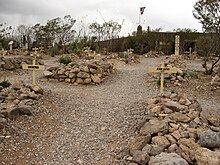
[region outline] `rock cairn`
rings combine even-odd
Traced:
[[[30,55],[30,52],[28,50],[16,49],[11,50],[13,51],[7,50],[0,50],[0,55],[7,56],[11,56],[20,55],[25,56]]]
[[[0,71],[7,70],[11,70],[20,69],[22,68],[22,64],[30,64],[32,63],[32,59],[31,58],[15,57],[12,58],[0,57]]]
[[[182,83],[187,81],[188,80],[187,75],[186,65],[185,61],[181,58],[172,57],[171,55],[171,57],[167,57],[164,62],[165,67],[166,66],[175,67],[177,68],[177,73],[173,74],[174,73],[170,74],[166,73],[164,76],[166,85],[170,84],[176,86],[180,86],[181,84]],[[153,79],[160,80],[160,74],[154,74],[152,75]]]
[[[67,65],[62,65],[57,68],[48,68],[48,69],[44,74],[45,77],[52,78],[56,79],[61,82],[73,83],[74,85],[83,84],[98,84],[104,81],[107,76],[114,72],[114,67],[113,63],[108,62],[104,61],[97,61],[89,60],[91,61],[77,62],[72,62]]]
[[[173,93],[167,96],[150,98],[147,102],[148,108],[147,115],[145,115],[146,122],[141,126],[137,137],[131,138],[129,141],[129,150],[130,156],[125,158],[130,162],[130,165],[145,165],[148,163],[149,165],[176,164],[188,165],[189,164],[196,165],[194,164],[203,165],[219,165],[220,161],[220,112],[212,110],[203,110],[197,100],[188,98],[184,95],[178,95]]]
[[[145,57],[150,58],[155,58],[160,56],[164,56],[165,54],[161,51],[151,51],[153,50],[149,51],[148,53],[144,54]]]
[[[8,120],[11,119],[15,118],[20,115],[29,115],[33,114],[34,106],[43,94],[43,91],[41,87],[37,86],[32,86],[26,85],[21,81],[19,81],[7,88],[2,88],[0,85],[0,130],[4,128],[7,124]]]

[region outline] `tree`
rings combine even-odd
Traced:
[[[178,28],[176,29],[175,29],[172,31],[177,32],[190,33],[197,32],[197,30],[196,29],[184,28],[180,29],[182,28]]]
[[[75,32],[73,29],[73,25],[75,24],[76,20],[74,20],[69,14],[62,19],[58,17],[47,21],[46,25],[37,24],[33,26],[34,34],[36,42],[40,45],[51,46],[55,41],[61,43],[59,44],[64,45],[70,41],[73,40]]]
[[[213,70],[217,64],[220,60],[220,4],[219,0],[198,0],[194,6],[194,9],[193,14],[195,18],[199,20],[199,21],[202,25],[203,30],[205,34],[204,37],[204,41],[199,41],[203,44],[201,44],[201,48],[205,49],[205,51],[200,51],[201,55],[204,56],[204,62],[203,66],[205,69],[207,74],[212,74]],[[207,34],[205,33],[209,33],[209,35],[208,39],[210,43],[208,44],[204,44],[205,40],[207,40]],[[211,64],[211,66],[208,66],[208,62],[210,58],[212,59]],[[214,58],[210,57],[214,56]],[[203,47],[205,46],[206,48]]]
[[[75,24],[76,20],[72,19],[70,15],[65,15],[63,19],[58,19],[58,25],[59,27],[57,33],[57,38],[60,42],[63,46],[64,45],[69,42],[73,40],[76,32],[73,28],[74,24]]]
[[[113,39],[119,36],[120,30],[121,32],[122,25],[121,25],[117,22],[111,21],[107,21],[109,22],[105,22],[102,24],[100,24],[96,22],[92,23],[89,27],[89,28],[91,31],[94,37],[96,37],[98,41],[104,40],[108,40]]]

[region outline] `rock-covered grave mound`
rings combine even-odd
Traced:
[[[154,51],[152,50],[147,53],[143,55],[147,58],[155,58],[166,55],[161,51]]]
[[[43,93],[43,89],[40,87],[36,85],[26,85],[21,81],[19,81],[4,89],[1,85],[0,88],[0,129],[4,128],[7,123],[8,120],[13,119],[19,116],[20,115],[31,115],[33,112],[38,100],[42,97]]]
[[[77,60],[79,61],[68,63],[70,64],[65,65],[61,65],[58,67],[51,67],[47,69],[48,70],[44,72],[44,76],[50,78],[56,79],[61,82],[73,83],[74,85],[83,84],[99,84],[105,80],[110,74],[114,73],[115,69],[114,68],[114,64],[110,62],[101,60],[99,61],[90,60],[86,61],[81,61]]]
[[[0,71],[9,70],[21,69],[22,68],[22,64],[32,64],[32,58],[30,57],[0,57]]]
[[[188,73],[186,65],[186,61],[183,58],[179,57],[178,58],[174,56],[167,56],[164,62],[165,67],[173,67],[177,68],[177,73],[165,73],[164,76],[166,85],[170,85],[179,86],[181,85],[181,83],[188,81]],[[150,74],[154,81],[155,80],[160,80],[160,74],[150,73]],[[159,65],[158,67],[160,67]]]
[[[131,138],[129,141],[129,150],[130,154],[127,158],[131,165],[144,165],[148,164],[150,165],[177,164],[186,165],[190,164],[195,165],[219,165],[220,161],[220,112],[213,110],[203,110],[198,102],[195,98],[188,98],[184,95],[180,95],[174,93],[162,97],[158,96],[152,98],[147,101],[148,109],[147,115],[145,116],[146,122],[141,126],[137,137]]]

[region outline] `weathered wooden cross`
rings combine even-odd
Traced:
[[[150,67],[148,70],[149,73],[159,73],[161,74],[160,81],[160,95],[163,95],[164,93],[164,74],[167,73],[171,73],[169,74],[173,73],[177,73],[177,68],[173,67],[166,67],[164,66],[164,62],[162,62],[160,67]]]
[[[32,53],[33,58],[33,62],[32,65],[30,65],[26,64],[22,65],[22,69],[31,70],[32,70],[32,84],[35,85],[36,85],[36,78],[35,71],[40,70],[45,70],[45,66],[43,65],[36,65],[36,58],[38,57],[37,50],[39,50],[35,47],[33,50],[35,51],[33,55]]]

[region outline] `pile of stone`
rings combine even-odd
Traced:
[[[7,70],[11,70],[20,69],[22,68],[22,64],[30,64],[32,63],[32,59],[30,58],[16,57],[10,58],[12,57],[0,57],[0,71]]]
[[[38,86],[34,86],[26,85],[21,81],[19,81],[6,88],[4,88],[0,86],[0,129],[5,128],[3,127],[7,124],[7,120],[15,118],[20,115],[30,115],[33,113],[34,107],[39,99],[43,94],[43,92],[42,88]]]
[[[147,102],[148,108],[147,115],[144,116],[146,120],[140,128],[138,136],[129,140],[129,150],[130,156],[126,156],[126,160],[130,162],[130,165],[145,165],[148,163],[149,165],[176,164],[186,165],[190,164],[195,165],[219,165],[220,161],[220,111],[210,110],[203,110],[195,98],[188,98],[184,95],[178,95],[173,93],[167,96],[150,98]]]
[[[27,50],[18,49],[14,49],[12,50],[2,50],[0,51],[0,55],[7,56],[21,55],[24,56],[30,55],[30,52]]]
[[[212,78],[211,83],[212,88],[213,90],[220,89],[220,64],[217,70],[216,75]]]
[[[161,51],[154,51],[152,50],[147,53],[143,55],[146,57],[149,58],[155,58],[160,56],[164,56],[165,54]]]
[[[181,58],[175,58],[171,56],[171,57],[166,58],[165,62],[164,60],[164,65],[168,67],[173,67],[177,68],[177,73],[166,73],[164,76],[165,80],[165,84],[168,86],[170,85],[179,86],[182,84],[180,83],[186,82],[188,80],[187,73],[186,65],[185,61]],[[152,77],[158,81],[160,80],[160,74],[152,74]],[[160,67],[159,65],[158,67]]]
[[[186,69],[187,65],[185,64],[187,63],[185,59],[181,56],[172,55],[170,56],[166,56],[165,63],[165,64],[170,65],[170,66],[179,68],[183,70]]]
[[[104,61],[94,61],[89,60],[89,61],[76,62],[72,62],[67,65],[62,65],[58,67],[55,67],[49,68],[44,72],[44,76],[48,78],[52,78],[56,79],[61,82],[73,83],[74,85],[83,84],[98,84],[104,81],[110,74],[114,72],[114,67],[113,63],[108,62]]]
[[[118,55],[119,60],[125,62],[126,64],[133,63],[140,63],[139,56],[133,53],[133,49],[129,49],[126,51],[122,52],[121,51]]]

